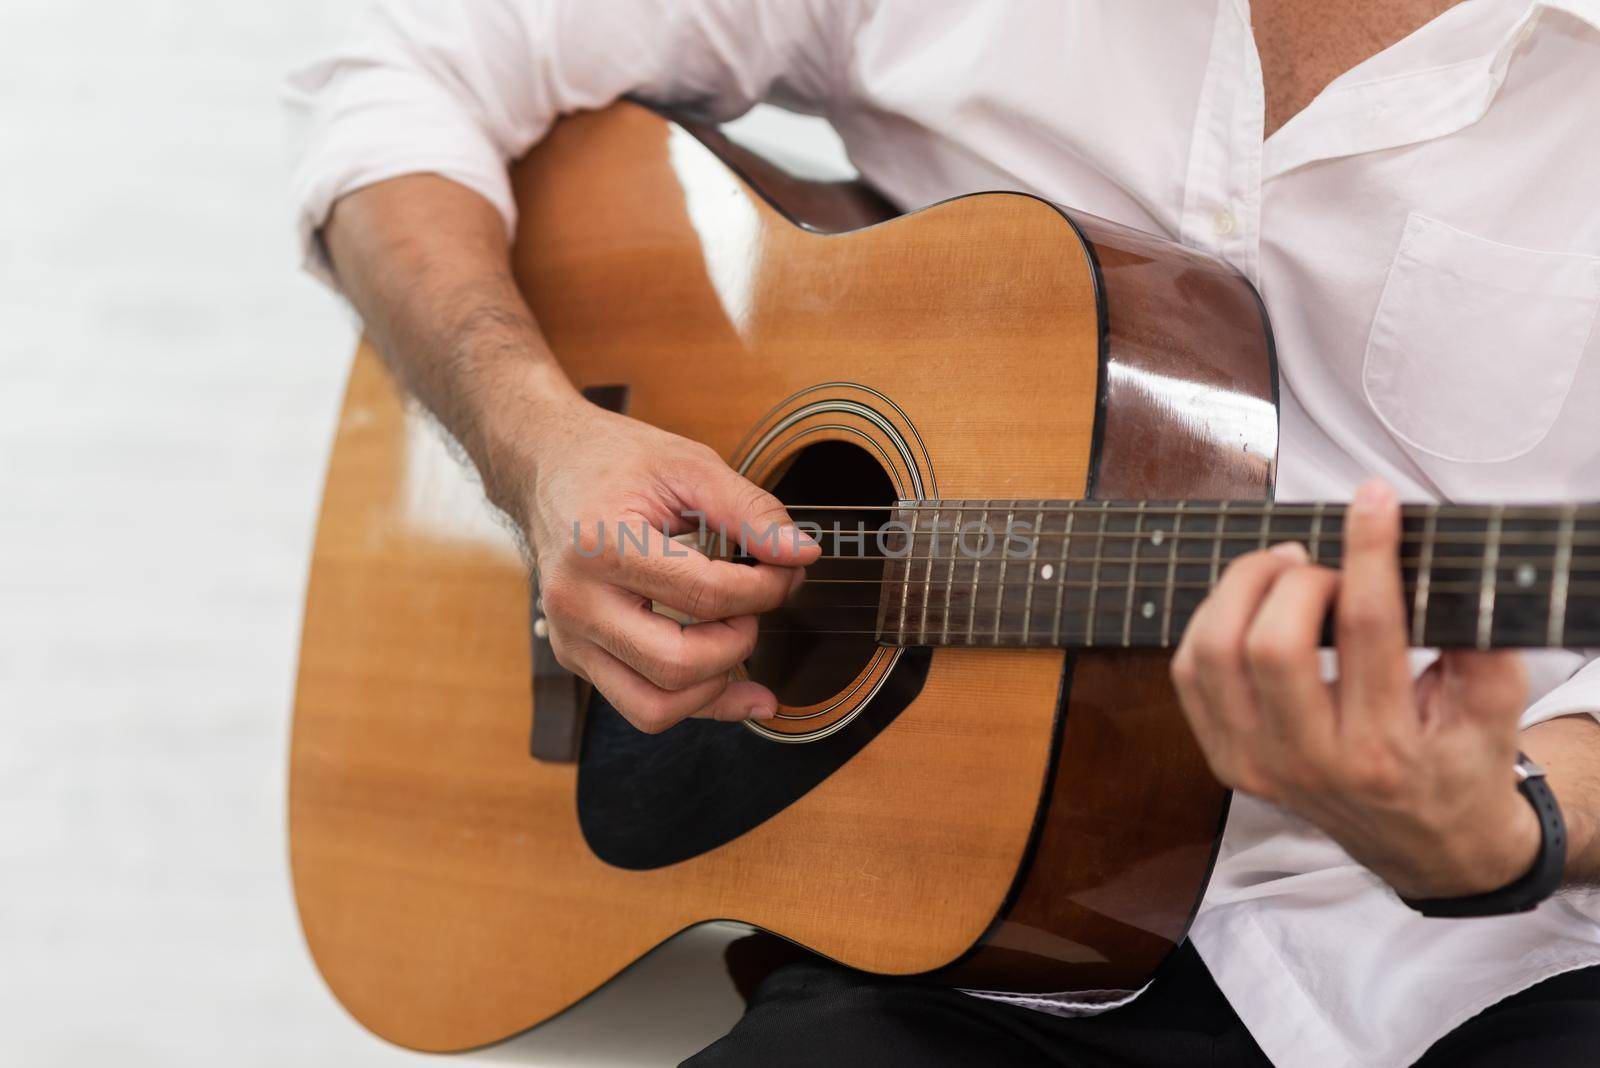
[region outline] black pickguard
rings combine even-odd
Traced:
[[[907,648],[875,697],[850,725],[827,737],[811,743],[789,744],[770,741],[735,723],[689,719],[655,736],[638,731],[597,694],[587,714],[579,766],[577,793],[579,823],[589,847],[605,862],[631,870],[655,869],[694,857],[743,835],[798,800],[859,752],[915,698],[924,684],[931,659],[930,648]]]

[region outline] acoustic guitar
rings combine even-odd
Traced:
[[[368,344],[357,353],[329,470],[307,599],[292,747],[290,822],[294,885],[306,939],[333,992],[367,1028],[406,1047],[449,1052],[501,1040],[562,1012],[674,934],[708,921],[739,920],[859,969],[980,989],[1047,992],[1137,989],[1181,939],[1204,891],[1229,802],[1189,734],[1167,677],[1170,654],[1195,608],[1233,556],[1291,538],[1330,566],[1341,559],[1342,507],[1271,503],[1277,432],[1272,336],[1256,292],[1235,270],[1196,251],[1019,193],[966,195],[901,217],[859,183],[803,183],[702,126],[626,103],[564,121],[513,171],[520,221],[513,259],[520,285],[567,374],[597,402],[708,445],[822,531],[823,555],[792,602],[767,618],[745,671],[778,694],[779,715],[758,725],[689,720],[655,736],[638,732],[555,664],[518,544],[427,419],[399,394]],[[1406,506],[1402,557],[1413,643],[1428,646],[1600,646],[1600,512],[1592,507]]]

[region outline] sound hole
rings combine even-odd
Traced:
[[[809,446],[796,455],[770,490],[787,505],[824,505],[843,506],[824,509],[790,508],[796,522],[812,522],[821,528],[822,558],[807,569],[806,581],[786,606],[761,617],[758,644],[746,666],[751,677],[769,687],[785,707],[802,708],[823,702],[849,687],[878,649],[875,634],[884,561],[875,533],[889,516],[883,507],[896,501],[895,487],[875,457],[861,447],[845,441],[825,441]]]

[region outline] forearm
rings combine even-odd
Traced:
[[[323,232],[329,256],[341,286],[363,317],[369,335],[403,386],[420,400],[460,442],[478,468],[490,498],[514,515],[527,494],[526,431],[575,393],[551,354],[515,283],[502,218],[487,200],[461,185],[433,175],[413,175],[378,183],[346,196],[337,203]]]
[[[710,448],[583,401],[558,367],[514,281],[501,215],[485,198],[444,178],[417,175],[370,185],[338,201],[323,234],[340,285],[364,316],[368,332],[402,383],[428,406],[465,447],[480,471],[488,494],[522,529],[539,582],[545,628],[541,635],[561,665],[589,680],[624,716],[643,730],[659,731],[692,714],[734,721],[773,716],[777,698],[762,684],[729,676],[755,646],[756,615],[781,605],[820,550],[799,537],[781,503],[737,474]],[[779,531],[770,544],[751,545],[754,566],[666,548],[668,536],[694,529],[682,520],[698,514],[714,527]],[[650,526],[638,553],[583,550],[580,533],[604,547],[606,529],[616,530]],[[695,621],[687,625],[649,609],[656,604]]]
[[[1566,885],[1571,886],[1600,886],[1600,724],[1591,715],[1568,715],[1545,721],[1521,732],[1520,744],[1527,755],[1547,770],[1549,783],[1561,808],[1568,832],[1568,854],[1566,868]]]

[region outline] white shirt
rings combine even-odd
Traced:
[[[1245,0],[605,0],[390,0],[369,11],[345,50],[296,74],[292,83],[308,125],[293,184],[310,265],[319,267],[313,234],[338,196],[404,172],[437,172],[480,192],[513,222],[506,168],[564,112],[601,106],[627,92],[732,118],[762,100],[828,117],[865,178],[904,209],[981,189],[1018,188],[1206,250],[1235,264],[1259,286],[1274,322],[1282,380],[1280,499],[1343,499],[1369,473],[1387,477],[1407,499],[1600,500],[1600,32],[1600,0],[1469,0],[1334,81],[1304,110],[1263,142],[1263,82]],[[1317,829],[1274,807],[1239,796],[1192,940],[1230,1002],[1277,1065],[1404,1065],[1478,1010],[1548,976],[1600,961],[1600,901],[1568,893],[1523,916],[1466,921],[1420,919]],[[1600,709],[1600,663],[1572,652],[1529,655],[1536,699],[1523,722]]]

